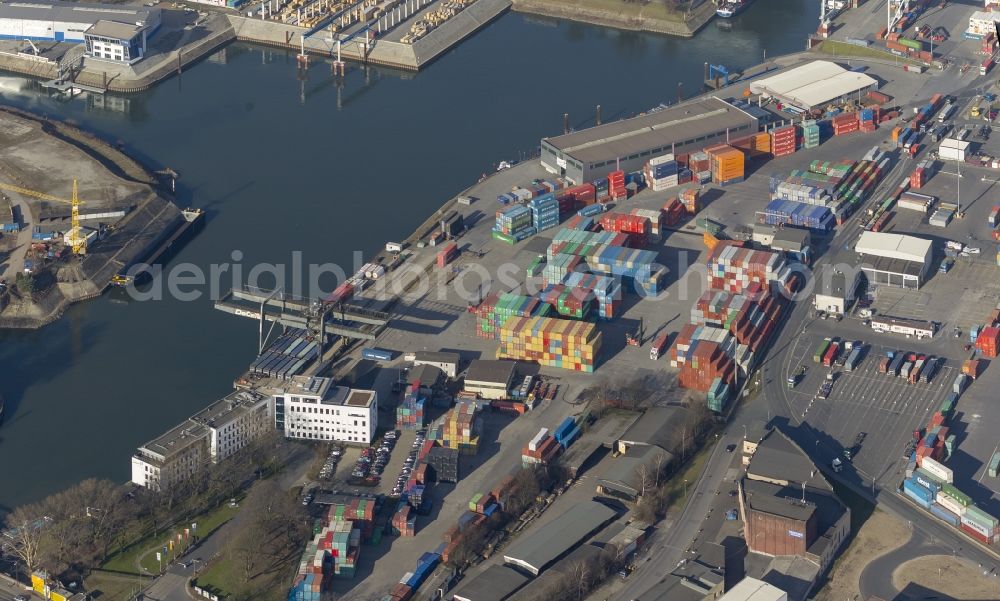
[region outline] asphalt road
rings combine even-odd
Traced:
[[[691,498],[679,516],[660,525],[649,539],[645,553],[645,559],[630,577],[626,586],[615,598],[619,601],[629,601],[636,598],[656,584],[680,562],[685,556],[689,556],[688,546],[694,537],[712,502],[714,494],[726,472],[731,456],[723,450],[725,445],[736,441],[726,436],[715,446],[700,480],[692,484],[688,492]]]
[[[18,587],[10,583],[7,579],[0,579],[0,601],[13,601],[17,595],[27,594],[24,589]]]
[[[884,599],[895,599],[899,592],[893,585],[891,575],[896,568],[908,561],[926,555],[950,554],[952,550],[932,543],[922,532],[915,531],[910,538],[904,545],[869,563],[862,572],[860,576],[860,590],[864,598],[875,596]]]

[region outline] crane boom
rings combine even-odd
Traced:
[[[86,238],[83,234],[80,226],[79,211],[78,186],[76,178],[74,179],[72,188],[71,221],[71,228],[70,243],[75,254],[81,255],[86,253]]]
[[[11,191],[22,195],[44,200],[56,202],[68,203],[72,204],[73,201],[59,198],[40,192],[9,184],[0,183],[0,189]]]
[[[80,216],[79,209],[81,202],[78,197],[78,182],[74,178],[72,190],[72,198],[68,200],[51,196],[51,195],[6,183],[0,183],[0,190],[5,190],[26,196],[42,200],[71,204],[71,221],[70,244],[75,254],[86,254],[86,237],[82,235],[82,231],[80,228]]]

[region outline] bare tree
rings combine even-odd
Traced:
[[[38,504],[19,507],[13,511],[6,522],[9,529],[10,542],[8,546],[10,553],[24,565],[29,575],[39,568],[44,530],[51,520],[44,515],[43,508]]]
[[[639,490],[639,496],[641,497],[645,496],[647,491],[654,482],[654,476],[650,467],[647,463],[641,463],[636,470],[636,477],[638,478]]]
[[[669,462],[669,456],[664,452],[656,452],[654,456],[652,467],[655,480],[654,485],[657,489],[660,487],[662,478],[666,475],[666,468]]]

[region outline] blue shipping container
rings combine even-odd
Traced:
[[[571,445],[575,440],[581,433],[580,427],[577,425],[564,437],[560,444],[564,449]]]
[[[933,493],[929,490],[919,485],[912,479],[908,479],[904,481],[903,489],[906,495],[925,508],[929,507],[933,498]]]
[[[933,515],[955,527],[959,527],[960,523],[960,517],[952,512],[937,504],[933,504],[930,509]]]
[[[367,360],[388,361],[392,359],[393,353],[387,350],[375,348],[365,348],[362,352],[362,357]]]

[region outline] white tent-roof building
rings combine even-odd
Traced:
[[[918,289],[923,282],[932,259],[933,247],[931,240],[916,237],[890,233],[865,231],[854,248],[857,253],[864,256],[865,260],[861,267],[871,284],[913,289]]]
[[[878,81],[863,73],[850,71],[830,61],[817,60],[801,66],[787,70],[770,77],[758,80],[750,84],[751,92],[776,99],[781,102],[806,110],[824,106],[829,103],[852,94],[878,87]]]

